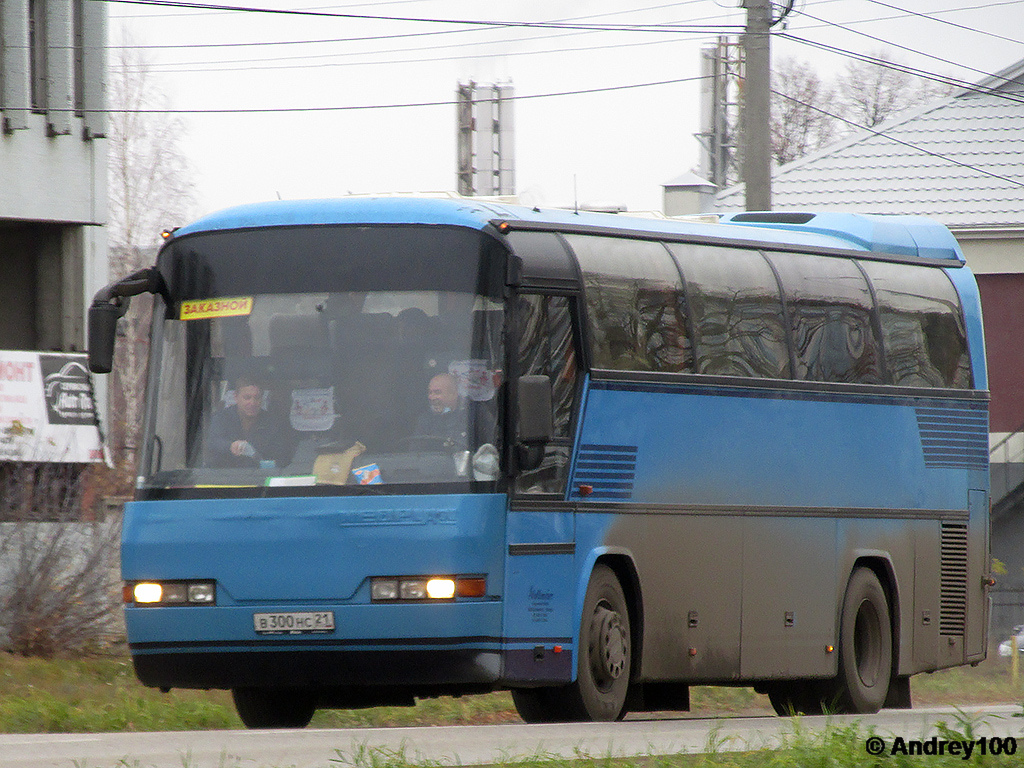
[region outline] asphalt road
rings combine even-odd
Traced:
[[[720,751],[753,749],[777,745],[796,725],[788,718],[762,717],[717,719],[682,717],[674,719],[634,719],[619,723],[336,729],[87,734],[0,734],[0,768],[345,768],[359,750],[366,749],[403,754],[407,762],[429,761],[446,765],[479,765],[547,755],[559,757],[662,754],[705,751],[709,744],[717,744]],[[945,720],[954,730],[963,730],[957,709],[946,707],[884,712],[874,716],[804,717],[798,725],[804,732],[822,729],[828,721],[844,724],[858,721],[883,739],[882,748],[889,755],[893,749],[912,749],[910,742],[921,741],[921,749],[937,749],[942,738],[934,723]],[[998,737],[1001,749],[1009,747],[1008,737],[1021,741],[1017,760],[1024,762],[1024,720],[1020,706],[996,705],[961,710],[974,720],[976,737]]]

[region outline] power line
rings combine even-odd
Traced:
[[[993,75],[966,65],[957,63],[944,58],[908,47],[867,33],[862,31],[850,28],[846,25],[819,18],[800,10],[800,14],[819,22],[869,39],[882,44],[887,45],[952,66],[969,70],[988,77]],[[941,82],[950,82],[954,79],[939,75],[929,75],[927,79],[937,79]],[[788,33],[782,33],[783,37],[799,42],[806,42],[805,40]],[[909,66],[901,65],[904,70],[912,70]],[[925,73],[917,76],[926,77]],[[917,73],[924,72],[917,69]],[[966,81],[957,81],[962,84]]]
[[[234,108],[188,109],[157,108],[149,109],[107,109],[103,111],[109,114],[189,114],[196,115],[294,113],[352,111],[455,106],[456,102],[452,100],[386,104],[272,108]],[[648,82],[537,94],[515,95],[512,100],[519,101],[612,92],[669,85],[701,81],[705,76],[696,76]],[[50,110],[54,112],[74,111],[70,110]]]
[[[493,21],[476,19],[446,19],[423,17],[410,17],[266,8],[246,6],[233,6],[192,2],[188,0],[89,0],[95,2],[237,12],[323,18],[330,18],[470,26],[492,28],[514,28],[644,32],[678,32],[707,34],[737,32],[743,29],[743,25],[723,25],[715,27],[709,31],[707,27],[696,27],[692,25],[675,23],[663,24],[587,24],[564,22]]]
[[[163,74],[174,74],[223,72],[252,71],[271,71],[333,67],[378,66],[481,59],[511,56],[545,55],[559,53],[570,53],[671,44],[702,43],[706,41],[699,39],[686,39],[673,38],[667,39],[628,43],[623,43],[594,46],[580,46],[539,50],[509,51],[490,53],[475,53],[460,55],[370,61],[357,61],[312,63],[308,64],[283,64],[272,66],[253,66],[251,64],[268,59],[253,59],[219,62],[202,62],[204,66],[196,69],[190,68],[167,69],[163,67],[187,67],[188,63],[157,65],[151,65],[159,68],[153,70]],[[361,53],[343,53],[318,56],[287,57],[270,61],[321,58],[336,58],[340,56],[357,56]],[[204,65],[212,63],[238,64],[245,66],[217,67],[209,67]]]
[[[897,11],[904,14],[922,18],[973,33],[982,34],[1013,43],[1024,44],[1024,41],[989,32],[984,31],[944,19],[892,5],[881,0],[865,0],[867,2]]]
[[[1024,99],[1015,94],[993,88],[982,87],[977,84],[950,76],[936,74],[915,68],[908,65],[853,52],[845,49],[819,42],[797,37],[785,32],[781,37],[862,62],[901,72],[975,93],[992,96],[1015,103],[1024,103]],[[990,74],[974,69],[987,78],[997,78],[997,75]],[[1007,78],[999,78],[1006,82],[1013,82]]]
[[[280,40],[218,43],[185,43],[121,45],[117,48],[150,50],[179,49],[257,47],[285,45],[303,45],[363,42],[457,34],[480,31],[479,29],[471,28],[462,30],[445,30],[356,36],[352,37],[309,40]],[[680,2],[563,19],[556,21],[565,22],[629,13],[639,13],[667,8],[672,8],[706,2],[704,0],[684,0]],[[587,30],[576,32],[569,32],[564,35],[547,35],[517,38],[513,40],[503,40],[499,42],[525,42],[586,33],[590,31],[607,31],[605,30]],[[498,41],[479,41],[464,44],[468,45],[478,45],[493,44]],[[702,22],[716,19],[715,15],[694,20]],[[419,2],[422,0],[407,0],[411,2]]]

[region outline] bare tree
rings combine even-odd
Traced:
[[[940,82],[918,78],[905,70],[903,65],[884,50],[871,53],[869,57],[880,63],[857,61],[849,62],[844,73],[837,78],[837,92],[843,117],[859,126],[872,128],[901,112],[924,104],[930,101],[950,94],[953,87]]]
[[[152,263],[160,230],[189,220],[195,204],[192,171],[180,143],[187,130],[182,118],[163,112],[168,102],[153,79],[150,65],[140,47],[134,46],[128,33],[122,31],[122,43],[115,51],[110,76],[109,102],[111,110],[108,133],[109,165],[109,232],[111,279],[116,279]],[[115,460],[127,482],[134,476],[140,437],[151,309],[150,296],[135,298],[127,315],[121,320],[113,374],[111,414],[115,414],[110,430]]]
[[[167,108],[167,99],[154,81],[150,64],[141,48],[134,45],[129,35],[124,31],[121,46],[114,51],[114,60],[110,75],[109,101],[111,110],[108,133],[109,163],[109,206],[108,239],[114,249],[139,250],[156,243],[160,231],[165,227],[182,223],[189,218],[195,203],[195,192],[191,167],[181,147],[181,140],[188,130],[182,117],[159,111]],[[124,264],[127,272],[136,265]]]
[[[772,72],[773,101],[770,126],[773,157],[778,165],[782,165],[812,152],[831,142],[837,136],[839,121],[826,110],[834,98],[833,88],[824,83],[808,63],[787,57],[777,63]]]
[[[773,95],[771,125],[773,158],[780,166],[811,153],[859,127],[872,128],[901,112],[951,94],[953,87],[943,82],[921,79],[910,74],[884,50],[870,55],[878,63],[857,61],[849,63],[844,72],[832,82],[824,81],[808,63],[785,57],[775,64],[772,76]]]
[[[5,464],[0,471],[0,644],[5,650],[27,656],[48,657],[98,651],[121,640],[124,632],[120,624],[120,592],[117,568],[118,519],[83,521],[82,516],[89,475],[77,464],[16,462]]]

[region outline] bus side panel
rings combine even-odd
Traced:
[[[825,648],[838,645],[838,622],[846,585],[858,556],[877,570],[893,595],[900,672],[925,661],[910,654],[921,607],[915,607],[915,578],[922,581],[921,597],[930,607],[938,574],[966,591],[966,572],[951,557],[950,532],[967,526],[968,486],[987,447],[983,401],[854,391],[681,383],[591,381],[588,390],[569,493],[581,512],[576,532],[581,555],[590,544],[584,530],[587,513],[618,514],[618,520],[594,546],[628,549],[637,563],[645,618],[643,674],[646,679],[676,679],[683,669],[695,679],[818,677],[834,674],[836,659]],[[939,667],[963,662],[963,630],[936,659]],[[948,597],[934,610],[961,614],[981,608],[973,593],[960,604]],[[947,553],[932,571],[916,565],[918,545]],[[681,632],[685,617],[686,630],[705,628],[722,643],[704,655],[695,634]],[[604,485],[592,478],[596,461],[615,469],[615,483]],[[725,648],[735,640],[735,621],[739,621],[741,657]],[[704,596],[716,606],[712,613],[691,596]],[[714,626],[702,624],[701,612],[714,617]],[[926,532],[943,530],[942,543]],[[696,649],[688,665],[679,659]]]
[[[745,520],[742,599],[743,608],[741,677],[748,680],[785,678],[797,676],[830,677],[836,673],[836,655],[826,651],[827,646],[837,644],[835,627],[837,584],[840,580],[837,559],[837,522],[830,518],[770,517],[751,516]]]

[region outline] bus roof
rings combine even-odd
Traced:
[[[716,224],[560,209],[530,208],[471,198],[392,197],[388,196],[263,202],[226,209],[207,216],[174,232],[175,237],[209,231],[289,226],[347,224],[415,224],[461,226],[480,230],[499,220],[528,227],[541,227],[558,231],[612,231],[624,235],[684,238],[712,237],[756,245],[760,243],[815,248],[830,248],[951,262],[950,267],[965,263],[961,249],[948,229],[939,223],[923,217],[826,212],[814,213],[769,212],[729,214]]]

